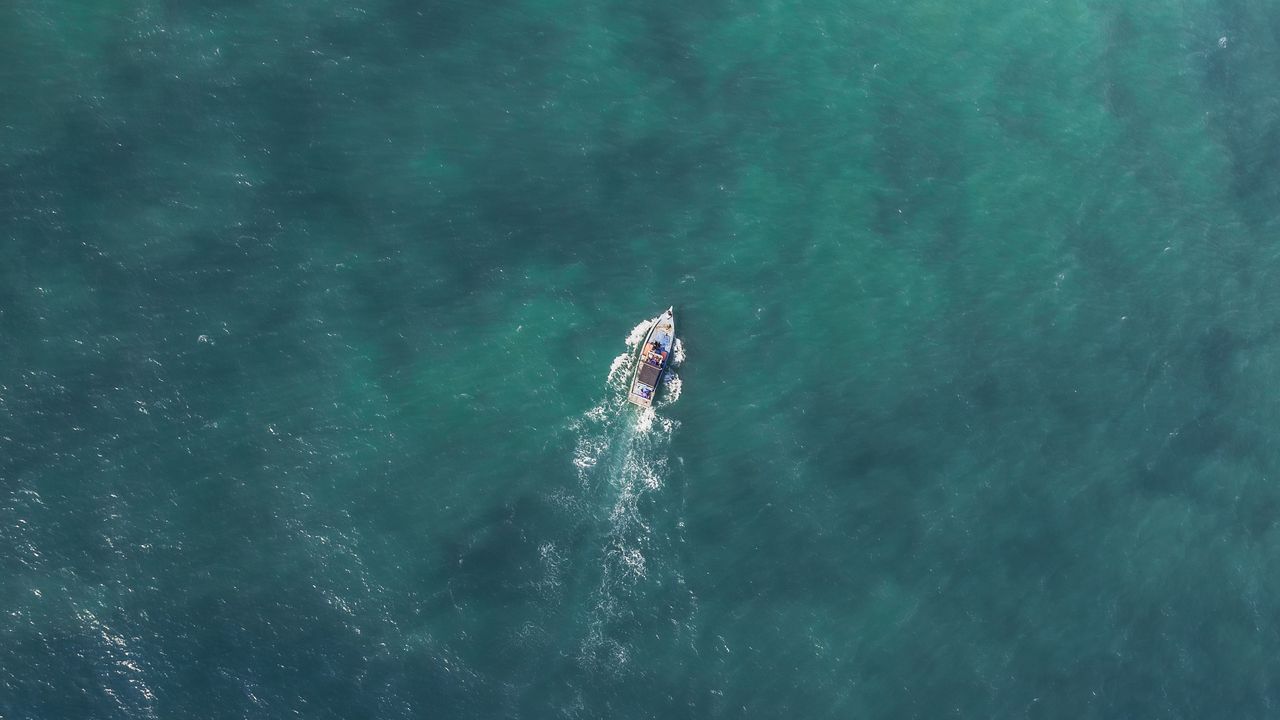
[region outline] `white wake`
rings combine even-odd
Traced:
[[[638,323],[624,341],[628,349],[613,360],[606,375],[602,400],[574,421],[572,428],[577,437],[573,461],[583,494],[594,501],[589,503],[605,528],[597,551],[600,562],[600,581],[593,591],[586,635],[580,644],[580,659],[589,666],[619,673],[628,661],[626,645],[611,635],[609,628],[625,621],[632,611],[627,599],[649,574],[655,539],[644,509],[651,497],[662,490],[664,477],[668,474],[670,442],[679,422],[662,415],[662,410],[678,400],[682,387],[675,368],[686,358],[683,343],[676,339],[672,366],[666,371],[655,405],[639,409],[626,399],[638,347],[657,317]]]

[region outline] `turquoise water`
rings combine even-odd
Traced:
[[[1264,2],[1222,1],[673,3],[488,2],[87,3],[15,0],[0,11],[0,718],[365,718],[1258,718],[1275,716],[1280,672],[1280,453],[1270,435],[1280,417],[1280,250],[1277,246],[1280,14]],[[623,403],[628,334],[674,303],[686,358],[652,417]]]

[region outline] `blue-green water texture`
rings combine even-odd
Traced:
[[[191,718],[895,718],[1277,718],[1280,704],[1280,5],[1250,0],[867,0],[640,2],[609,0],[9,1],[0,13],[0,719]],[[683,359],[650,412],[624,401],[637,335],[667,306],[675,304]]]

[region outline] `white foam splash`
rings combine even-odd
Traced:
[[[610,449],[611,443],[605,431],[611,425],[607,405],[603,403],[588,411],[570,427],[579,436],[575,447],[573,463],[577,469],[580,481],[584,486],[589,484],[593,470]]]
[[[673,348],[672,367],[678,367],[685,361],[686,355],[684,342],[681,338],[677,338],[674,342]]]
[[[665,399],[662,404],[664,405],[677,401],[681,395],[682,387],[682,381],[678,375],[669,370],[663,381],[665,392]]]
[[[578,469],[580,476],[583,472],[588,471],[596,465],[599,459],[599,446],[587,445],[580,443],[575,450],[575,456],[573,462]]]
[[[646,561],[644,555],[636,548],[619,548],[619,557],[629,576],[635,580],[644,579],[646,572]]]
[[[585,415],[588,419],[595,421],[600,421],[604,419],[604,415],[608,409],[604,404],[595,407],[588,411]]]
[[[641,408],[638,415],[636,425],[636,430],[641,433],[648,433],[652,428],[653,422],[656,416],[656,412],[652,406]]]
[[[607,377],[607,381],[610,386],[614,386],[625,381],[629,362],[634,357],[634,353],[624,353],[617,356],[612,363]]]
[[[654,317],[637,324],[631,331],[626,340],[627,347],[635,348],[642,342],[651,326],[656,322],[658,318]]]

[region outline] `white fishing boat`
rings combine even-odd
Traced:
[[[648,407],[652,405],[663,375],[671,363],[675,339],[675,327],[673,307],[663,313],[649,330],[640,348],[636,367],[628,396],[629,401],[642,407]]]

